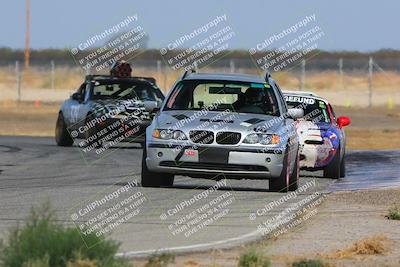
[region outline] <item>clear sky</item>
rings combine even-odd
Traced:
[[[284,29],[308,15],[315,14],[318,23],[325,33],[325,38],[321,39],[319,48],[326,50],[348,50],[371,51],[385,48],[400,49],[400,36],[398,27],[400,26],[400,1],[365,1],[337,0],[333,1],[279,0],[272,1],[250,0],[241,1],[231,0],[212,0],[190,1],[177,0],[167,1],[144,0],[140,1],[116,0],[112,1],[96,0],[71,0],[67,1],[53,0],[31,0],[31,48],[69,48],[97,33],[101,32],[130,15],[138,14],[140,24],[149,35],[149,48],[161,48],[182,35],[206,23],[217,15],[227,14],[228,22],[236,33],[236,38],[232,42],[231,47],[237,49],[247,49],[271,35]],[[25,20],[25,0],[1,0],[0,19],[0,47],[24,48]]]

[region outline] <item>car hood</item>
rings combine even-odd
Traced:
[[[315,123],[311,121],[299,120],[298,123],[297,130],[300,138],[300,142],[304,142],[306,140],[321,140],[325,137],[330,135],[329,134],[330,130],[332,130],[332,126],[330,123],[326,123],[320,122]]]
[[[163,111],[160,115],[155,118],[156,127],[162,129],[179,129],[188,132],[195,129],[204,130],[208,130],[216,132],[221,131],[232,131],[244,133],[249,132],[254,132],[256,129],[268,133],[275,133],[283,125],[283,121],[279,117],[266,115],[243,113],[206,111]]]

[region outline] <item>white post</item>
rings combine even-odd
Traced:
[[[51,88],[54,89],[55,89],[55,65],[54,60],[51,60]]]
[[[233,59],[230,59],[230,71],[231,73],[235,73],[235,63]]]
[[[300,85],[300,91],[303,91],[304,90],[305,78],[305,67],[306,63],[305,59],[302,59],[301,64],[301,70]]]
[[[368,106],[371,107],[372,107],[372,92],[373,88],[372,83],[373,67],[373,58],[371,57],[369,57],[369,73],[368,77],[369,87],[369,95]]]
[[[161,61],[159,60],[157,60],[157,73],[159,73],[160,75],[161,71]]]
[[[21,74],[19,65],[19,61],[17,60],[15,65],[16,79],[17,98],[18,101],[22,100],[21,99]]]

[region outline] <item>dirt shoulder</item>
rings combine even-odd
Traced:
[[[213,251],[206,253],[198,253],[186,255],[176,256],[175,262],[169,266],[188,266],[192,267],[203,266],[238,266],[239,256],[250,248],[254,248],[261,254],[271,259],[272,266],[290,266],[295,261],[303,259],[319,259],[329,266],[400,266],[400,221],[386,219],[388,208],[395,203],[400,205],[400,189],[396,190],[381,190],[331,193],[318,208],[318,212],[302,224],[273,240],[268,240],[247,246],[224,251]],[[147,260],[134,260],[135,266],[144,266]]]

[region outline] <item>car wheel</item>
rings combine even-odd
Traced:
[[[294,191],[298,189],[299,179],[300,170],[299,167],[299,162],[300,158],[298,153],[297,155],[293,171],[291,175],[290,174],[289,185],[289,191]]]
[[[58,146],[72,146],[72,145],[74,141],[72,137],[70,135],[67,129],[67,127],[65,121],[61,112],[60,111],[56,124],[55,135],[55,139]]]
[[[142,162],[141,183],[142,187],[153,187],[172,186],[174,182],[174,175],[172,174],[159,173],[149,171],[147,167],[146,160],[147,154],[145,146],[143,150]]]
[[[345,154],[344,154],[341,160],[340,171],[340,177],[342,178],[346,176],[346,169],[345,158]]]
[[[278,192],[288,192],[289,188],[290,172],[290,154],[288,149],[286,149],[284,158],[282,171],[279,177],[270,179],[269,182],[269,188],[271,191]]]
[[[327,178],[339,179],[340,177],[341,171],[340,150],[340,146],[337,150],[335,155],[331,162],[324,168],[323,176]]]

